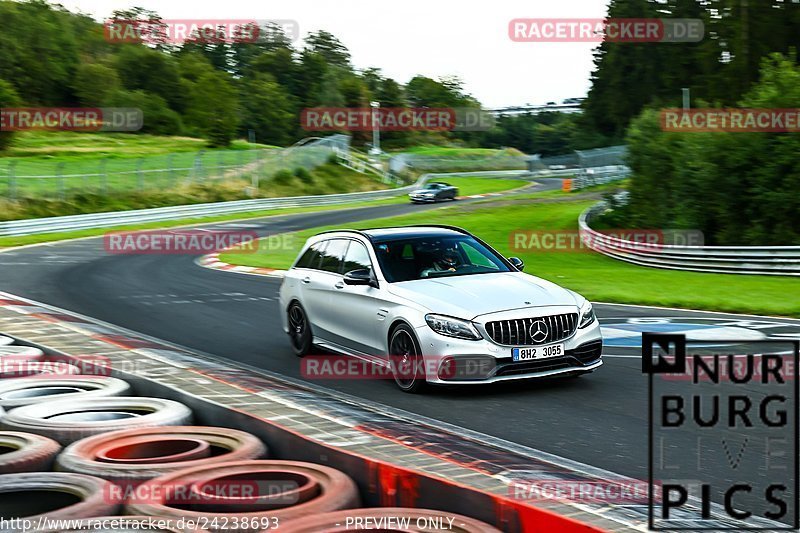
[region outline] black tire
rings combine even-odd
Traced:
[[[0,448],[5,452],[0,454],[0,474],[43,471],[51,468],[54,459],[61,449],[60,445],[53,440],[43,436],[29,433],[20,432],[0,431]]]
[[[52,438],[61,444],[66,445],[86,437],[115,430],[152,427],[190,425],[192,418],[191,410],[181,403],[166,399],[142,397],[100,397],[86,400],[62,400],[29,405],[14,409],[0,420],[0,428],[12,431],[30,432]]]
[[[105,479],[123,486],[135,486],[150,479],[185,468],[208,466],[225,462],[261,459],[267,455],[267,448],[258,438],[248,433],[231,429],[200,426],[168,426],[116,431],[86,438],[69,445],[58,457],[55,470],[88,474]],[[192,439],[208,444],[211,452],[206,456],[168,455],[181,445],[179,439]]]
[[[287,310],[290,342],[295,355],[302,357],[309,354],[312,348],[312,339],[313,337],[308,317],[302,306],[297,302],[292,302]]]
[[[0,381],[0,406],[11,409],[27,405],[42,403],[46,401],[56,401],[86,399],[100,397],[108,397],[128,395],[132,392],[128,383],[120,379],[102,376],[87,376],[80,375],[43,378],[9,379]]]
[[[409,393],[418,393],[423,391],[427,384],[424,368],[424,362],[420,347],[412,328],[406,324],[402,323],[395,327],[392,331],[389,338],[389,357],[395,382],[402,391]]]
[[[0,511],[5,519],[25,517],[36,522],[39,517],[44,516],[50,519],[77,519],[97,516],[114,515],[119,510],[121,502],[116,502],[115,487],[111,483],[102,479],[81,474],[48,472],[44,473],[16,473],[0,476]],[[18,527],[2,531],[19,531]]]

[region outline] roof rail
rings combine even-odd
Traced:
[[[346,228],[342,229],[327,230],[314,234],[315,236],[332,233],[354,233],[362,236],[369,239],[369,235],[367,235],[364,231],[353,229]]]
[[[460,227],[455,226],[451,225],[437,224],[416,224],[412,225],[404,226],[405,227],[431,227],[436,228],[447,229],[455,231],[464,234],[472,236],[470,232]]]

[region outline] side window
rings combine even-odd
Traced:
[[[323,248],[327,241],[323,241],[314,244],[307,249],[296,263],[295,267],[300,268],[315,268],[319,265],[320,251]]]
[[[348,244],[348,240],[344,239],[333,239],[328,241],[328,245],[322,253],[319,269],[327,272],[340,273],[342,260]]]
[[[371,269],[371,261],[366,247],[362,243],[351,240],[344,259],[343,269],[342,272],[345,273],[359,269]]]
[[[472,265],[484,267],[495,270],[499,268],[493,263],[483,254],[469,244],[462,242],[460,245],[464,253]]]

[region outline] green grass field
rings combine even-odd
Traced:
[[[800,294],[800,279],[785,277],[734,275],[683,272],[641,267],[614,260],[590,251],[548,251],[536,249],[512,249],[514,231],[577,231],[577,216],[595,200],[562,199],[546,202],[496,202],[504,205],[493,206],[491,201],[481,205],[471,204],[454,205],[434,211],[385,219],[367,221],[357,224],[357,228],[429,223],[458,225],[474,232],[506,255],[517,255],[525,261],[527,273],[542,277],[577,291],[595,301],[649,305],[733,312],[800,317],[800,300],[793,295]],[[221,259],[230,263],[275,268],[287,268],[293,261],[306,238],[320,231],[334,228],[329,226],[295,233],[291,250],[263,250],[253,254],[225,253]]]
[[[523,180],[497,178],[465,177],[445,177],[440,180],[438,178],[434,181],[441,181],[452,185],[458,188],[460,196],[467,196],[505,191],[517,188],[522,187],[529,183]]]
[[[199,180],[220,177],[225,173],[235,172],[234,168],[252,164],[277,152],[276,147],[234,141],[228,149],[208,149],[203,139],[118,133],[20,132],[11,148],[0,156],[0,197],[17,196],[58,197],[79,192],[116,192],[170,187],[189,177]],[[50,177],[61,175],[65,178]]]

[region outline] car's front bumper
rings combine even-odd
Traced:
[[[503,346],[485,339],[472,341],[446,337],[436,333],[426,325],[415,328],[425,360],[425,370],[427,381],[431,383],[460,385],[465,384],[481,384],[524,379],[572,375],[590,372],[602,365],[602,338],[597,320],[589,326],[578,330],[570,337],[562,341],[566,355],[531,361],[512,361],[511,346]]]
[[[413,196],[409,195],[409,197],[410,201],[415,202],[436,202],[437,198],[434,196]]]

